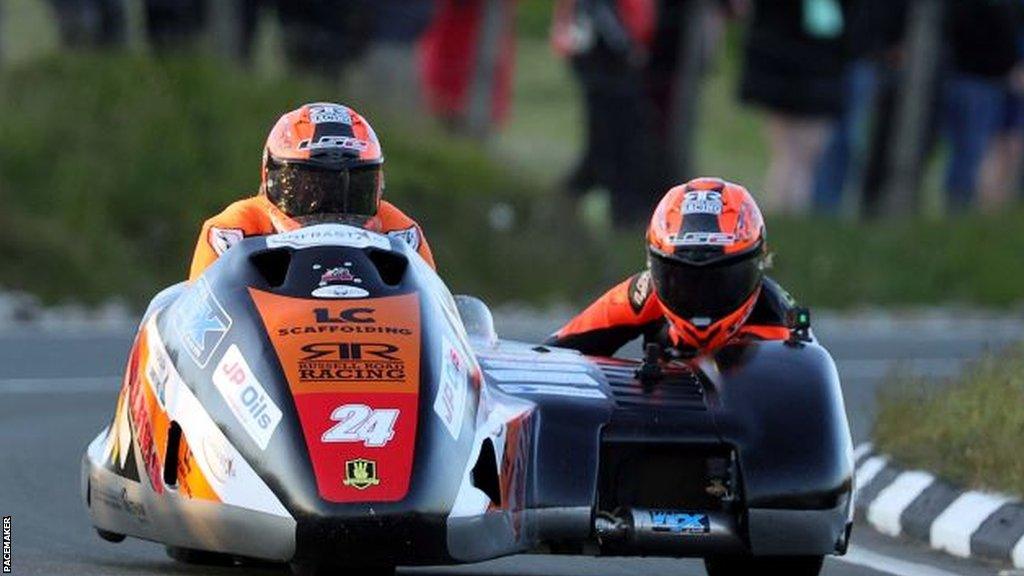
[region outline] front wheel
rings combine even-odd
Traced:
[[[746,576],[756,574],[784,574],[788,576],[819,576],[824,560],[824,556],[789,556],[771,557],[739,556],[737,557],[715,557],[705,559],[705,566],[708,576]]]

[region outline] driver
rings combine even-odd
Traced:
[[[713,178],[700,178],[670,189],[656,208],[647,231],[647,268],[614,287],[553,335],[544,343],[574,349],[590,355],[610,356],[628,342],[642,335],[646,343],[660,343],[664,349],[686,356],[713,351],[729,343],[744,339],[781,340],[790,338],[789,315],[796,303],[779,285],[764,275],[766,264],[765,229],[761,213],[751,194],[743,186]]]
[[[419,225],[393,205],[382,199],[384,184],[382,151],[375,132],[366,119],[347,106],[329,103],[310,103],[283,115],[271,130],[265,145],[261,174],[262,182],[257,195],[237,201],[204,223],[190,268],[190,280],[194,280],[223,253],[244,237],[285,232],[307,225],[329,222],[347,223],[403,239],[434,268],[432,253]]]

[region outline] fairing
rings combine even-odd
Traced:
[[[823,554],[841,552],[850,509],[852,451],[835,368],[826,351],[814,343],[751,343],[689,365],[667,366],[659,383],[639,382],[636,362],[586,357],[574,352],[497,340],[483,304],[463,300],[469,335],[449,290],[415,252],[399,240],[344,226],[316,226],[272,237],[248,239],[233,247],[197,281],[161,292],[142,321],[112,424],[91,444],[83,460],[83,490],[93,522],[99,528],[174,545],[281,561],[318,561],[402,565],[477,561],[567,542],[616,554],[701,555],[714,552]],[[659,477],[680,474],[679,482],[700,482],[704,467],[717,469],[723,462],[734,483],[731,501],[681,493],[658,491]],[[620,508],[629,512],[623,524],[607,527],[598,519]],[[704,517],[708,532],[681,531],[682,519]],[[771,528],[786,525],[790,539]]]

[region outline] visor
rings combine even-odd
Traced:
[[[266,193],[269,200],[289,216],[297,218],[315,215],[330,214],[364,216],[376,215],[382,186],[380,165],[338,170],[327,170],[300,164],[286,164],[268,169],[266,184]]]
[[[650,257],[652,280],[659,299],[673,314],[689,321],[696,318],[705,318],[714,323],[741,307],[759,285],[763,277],[762,259],[758,250],[739,258],[701,266],[687,264],[672,258],[653,253]]]

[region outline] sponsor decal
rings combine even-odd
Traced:
[[[357,248],[366,248],[371,247],[386,250],[390,250],[390,244],[384,236],[358,227],[341,224],[320,224],[266,237],[267,247],[272,248],[288,247],[298,249],[314,246],[341,246]]]
[[[244,230],[237,228],[223,228],[211,226],[209,230],[208,241],[212,248],[218,256],[222,255],[229,249],[239,242],[244,238]]]
[[[506,426],[504,451],[501,456],[501,465],[500,484],[502,499],[502,507],[512,513],[512,529],[517,535],[521,534],[523,521],[523,512],[526,506],[527,478],[527,472],[531,453],[531,438],[526,417],[520,416],[508,422]]]
[[[328,285],[321,286],[311,292],[311,296],[318,298],[341,298],[348,299],[365,298],[369,296],[369,292],[362,288],[346,285]]]
[[[145,372],[151,388],[159,404],[162,408],[166,408],[166,390],[168,381],[170,377],[169,368],[171,361],[165,352],[161,349],[150,348],[147,358]]]
[[[442,337],[442,345],[441,370],[437,394],[433,405],[433,409],[454,439],[458,439],[462,425],[463,417],[466,401],[469,374],[467,364],[455,347],[446,337]]]
[[[120,500],[122,505],[122,510],[132,516],[141,523],[147,522],[147,517],[145,509],[142,503],[134,501],[129,498],[127,488],[121,488]]]
[[[575,398],[598,399],[605,399],[608,397],[604,393],[597,389],[591,388],[578,388],[570,386],[563,386],[543,384],[503,384],[498,387],[506,393],[515,394],[559,396]]]
[[[515,369],[488,369],[487,374],[495,381],[501,383],[522,383],[527,382],[549,384],[571,385],[597,387],[598,383],[589,373],[576,371],[558,372],[554,371]]]
[[[313,318],[311,322],[306,324],[277,328],[277,335],[282,337],[293,336],[344,334],[363,334],[402,335],[407,336],[412,335],[413,331],[407,327],[380,325],[372,316],[374,309],[366,307],[337,308],[328,308],[322,307],[313,309]]]
[[[151,404],[139,382],[138,374],[134,374],[129,384],[129,401],[131,421],[135,431],[135,436],[144,465],[154,491],[159,494],[163,493],[162,465],[155,442],[152,418],[154,414],[155,401]]]
[[[249,435],[261,449],[265,449],[282,417],[282,413],[252,372],[237,345],[231,345],[216,367],[213,374],[213,383],[235,416]]]
[[[360,459],[348,460],[345,465],[345,478],[343,484],[358,490],[364,490],[372,486],[376,486],[380,484],[380,480],[377,475],[376,461],[360,458]]]
[[[650,513],[653,530],[657,532],[668,532],[683,535],[695,535],[706,534],[710,532],[710,520],[706,514],[668,511],[651,511]]]
[[[401,411],[397,409],[373,409],[364,404],[345,404],[334,409],[331,414],[330,420],[337,423],[327,430],[321,437],[322,442],[354,442],[361,443],[367,447],[384,447],[395,435],[394,427]]]
[[[97,483],[90,483],[91,492],[90,497],[91,502],[102,504],[110,508],[127,514],[140,523],[147,523],[148,521],[146,510],[141,502],[134,501],[129,497],[127,488],[122,487],[120,491],[116,491]]]
[[[324,286],[332,283],[341,282],[347,282],[362,283],[361,279],[355,277],[347,267],[343,266],[329,269],[322,274],[319,282],[319,286]],[[313,269],[317,269],[320,265],[315,265]],[[351,263],[346,263],[346,266],[351,266]]]
[[[408,245],[414,250],[418,250],[421,242],[420,233],[418,227],[415,225],[405,229],[395,230],[387,232],[387,236],[404,241]]]
[[[683,215],[702,214],[721,215],[723,208],[723,201],[721,193],[717,191],[691,191],[684,194],[682,211]]]
[[[318,342],[305,345],[300,349],[305,355],[299,359],[298,370],[299,381],[304,383],[324,381],[331,382],[357,381],[362,382],[404,382],[406,378],[405,362],[397,354],[401,348],[393,344],[378,342]]]
[[[179,305],[178,311],[173,323],[187,353],[200,368],[205,368],[228,332],[232,324],[232,320],[223,307],[212,293],[206,279],[201,277],[185,295]]]
[[[222,484],[230,481],[236,477],[237,473],[234,456],[221,439],[208,435],[203,438],[201,447],[204,461],[214,479]]]
[[[105,447],[105,462],[104,467],[115,474],[133,481],[138,482],[140,478],[133,452],[133,435],[129,417],[128,402],[128,390],[127,386],[119,393],[113,420],[108,430]]]
[[[12,544],[13,540],[12,533],[12,525],[13,523],[12,516],[3,516],[2,523],[3,544],[2,549],[2,569],[3,573],[11,573],[13,564],[12,561]]]
[[[730,233],[712,232],[684,232],[686,233],[674,235],[670,241],[673,246],[729,246],[734,244],[736,240],[736,236]]]
[[[628,296],[629,302],[634,314],[640,314],[647,302],[652,292],[652,285],[650,271],[645,269],[645,271],[633,276],[629,285],[628,292]]]
[[[347,108],[337,105],[324,104],[326,105],[320,105],[310,106],[309,111],[309,119],[313,124],[334,123],[338,123],[352,125],[351,114]]]
[[[353,301],[319,301],[291,297],[250,289],[251,295],[263,321],[291,391],[321,499],[330,502],[392,502],[402,500],[408,492],[413,463],[419,407],[421,339],[419,325],[421,315],[419,295],[411,294]],[[380,479],[370,490],[343,483],[344,478],[361,484],[360,478],[347,462],[367,459],[365,480]]]

